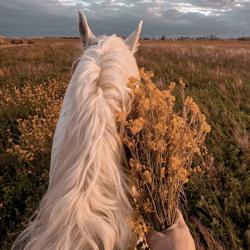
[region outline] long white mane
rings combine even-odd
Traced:
[[[67,89],[53,141],[51,161],[49,187],[33,219],[28,226],[15,242],[13,249],[38,250],[57,250],[102,249],[106,250],[127,248],[131,234],[130,230],[125,221],[130,214],[131,209],[126,192],[127,188],[125,178],[121,164],[121,155],[122,145],[118,134],[115,116],[116,112],[129,112],[131,103],[131,93],[127,85],[129,77],[138,75],[138,68],[133,53],[122,39],[113,34],[112,36],[99,39],[97,44],[89,47],[81,57]]]

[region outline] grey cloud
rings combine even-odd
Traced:
[[[188,35],[208,35],[212,33],[219,35],[226,36],[249,35],[250,17],[249,19],[250,7],[250,3],[246,0],[201,0],[151,1],[139,0],[135,1],[129,0],[125,1],[97,0],[96,1],[90,0],[83,1],[79,0],[71,0],[74,5],[62,5],[59,0],[45,0],[41,1],[27,0],[13,0],[3,1],[0,2],[0,35],[18,36],[25,35],[35,36],[52,35],[78,35],[77,24],[77,11],[84,8],[90,24],[94,31],[98,34],[109,34],[116,33],[120,35],[127,35],[133,30],[140,19],[144,19],[143,32],[143,36],[158,36],[165,35],[169,36]],[[192,8],[192,13],[187,11],[182,11],[178,6],[186,6]],[[204,15],[197,9],[210,11],[212,15]],[[237,3],[245,7],[236,7]]]
[[[233,4],[239,2],[236,0],[207,0],[207,2],[217,5],[218,5]]]

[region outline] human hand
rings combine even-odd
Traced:
[[[195,244],[188,227],[187,226],[181,213],[177,208],[177,212],[175,220],[173,225],[164,231],[162,232],[151,231],[147,236],[147,241],[149,246],[151,250],[195,250]]]

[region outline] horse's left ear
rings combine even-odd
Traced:
[[[141,33],[143,21],[141,20],[138,26],[137,25],[137,29],[125,40],[125,42],[129,48],[132,52],[133,53],[135,53],[136,52],[139,45],[139,41]]]
[[[86,45],[90,45],[92,44],[95,37],[90,28],[88,24],[87,20],[85,16],[82,12],[79,11],[78,13],[79,15],[79,30],[83,44]]]

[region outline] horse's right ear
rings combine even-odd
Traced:
[[[84,46],[89,45],[91,45],[95,37],[90,28],[88,25],[87,19],[83,13],[79,11],[78,13],[79,15],[79,30],[82,41]]]
[[[131,50],[133,54],[135,53],[139,45],[139,41],[141,33],[143,21],[141,20],[138,26],[137,25],[137,29],[125,40],[125,42],[129,48]]]

